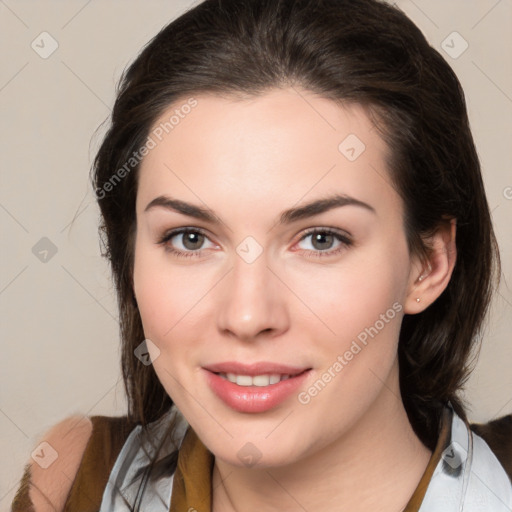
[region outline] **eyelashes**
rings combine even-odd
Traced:
[[[165,233],[156,243],[164,246],[166,252],[180,258],[188,258],[201,257],[206,249],[193,247],[188,249],[184,244],[197,244],[202,245],[203,240],[209,240],[213,247],[216,247],[209,239],[207,233],[200,228],[192,227],[185,227],[172,230]],[[312,228],[303,233],[296,245],[311,237],[313,242],[323,244],[337,241],[338,245],[334,249],[328,248],[323,248],[317,249],[312,245],[313,249],[299,249],[299,252],[303,252],[306,257],[317,258],[331,257],[339,254],[354,244],[349,235],[343,232],[329,228]],[[182,249],[178,249],[171,243],[174,238],[181,238]]]

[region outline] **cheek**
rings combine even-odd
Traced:
[[[204,294],[203,286],[195,280],[191,280],[187,272],[176,265],[169,265],[168,256],[163,249],[148,248],[141,244],[136,243],[134,269],[134,289],[146,336],[154,339],[157,344],[168,338],[172,338],[172,332],[178,324],[185,323],[193,308]]]
[[[339,348],[376,323],[381,327],[381,315],[394,319],[399,308],[394,303],[400,304],[403,299],[403,291],[406,280],[403,271],[392,259],[386,260],[381,257],[372,259],[371,255],[357,258],[338,269],[334,266],[319,266],[310,274],[303,273],[289,274],[288,278],[294,283],[294,291],[299,299],[307,306],[306,315],[301,322],[313,321],[311,325],[328,335],[334,336],[341,343]]]
[[[316,378],[333,383],[324,395],[311,407],[320,409],[332,400],[339,404],[342,410],[364,409],[382,389],[383,382],[387,382],[397,354],[399,333],[403,314],[403,294],[406,282],[407,252],[399,247],[387,257],[383,257],[386,253],[381,245],[377,250],[358,253],[357,258],[347,259],[343,268],[338,271],[334,268],[323,267],[314,273],[314,280],[302,278],[297,289],[298,295],[306,299],[317,318],[299,320],[301,332],[309,332],[308,339],[314,340],[318,366]],[[315,394],[315,389],[310,388],[305,390],[308,399],[310,390]]]
[[[332,412],[334,419],[332,423],[341,425],[363,413],[383,388],[384,384],[390,386],[389,377],[396,360],[399,331],[403,315],[402,296],[403,278],[401,268],[390,260],[384,262],[381,257],[377,266],[361,260],[347,271],[316,273],[314,283],[302,281],[299,293],[306,297],[317,317],[312,320],[308,318],[299,319],[301,333],[309,332],[306,338],[314,341],[314,350],[318,364],[315,378],[303,391],[300,404],[306,403],[310,409],[312,417],[324,414],[326,407],[330,408],[333,403],[337,404],[337,410]],[[347,411],[353,411],[353,415],[347,415]]]
[[[211,292],[218,277],[213,267],[204,266],[200,271],[193,265],[179,265],[174,259],[171,264],[170,257],[163,249],[139,245],[135,251],[134,274],[134,289],[142,321],[145,337],[155,344],[158,350],[158,357],[153,359],[153,367],[158,378],[169,396],[186,410],[191,406],[185,404],[189,392],[194,396],[199,396],[200,389],[196,389],[197,380],[190,381],[190,372],[205,353],[204,340],[206,329],[211,329],[214,316],[208,309],[211,304]],[[182,383],[187,382],[187,394],[184,390]]]
[[[169,266],[165,252],[146,247],[136,244],[134,270],[134,289],[146,339],[150,340],[158,349],[158,356],[151,359],[155,373],[169,396],[181,405],[183,390],[180,384],[184,379],[183,373],[188,367],[187,361],[193,348],[194,339],[199,339],[197,329],[201,324],[197,317],[199,309],[194,307],[204,293],[202,284],[193,280],[178,266]]]

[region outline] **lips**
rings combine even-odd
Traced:
[[[232,361],[225,362],[217,363],[205,366],[204,369],[214,373],[229,373],[239,375],[255,376],[260,375],[269,375],[274,374],[295,376],[309,369],[308,367],[292,366],[278,363],[266,362],[257,362],[248,364]]]
[[[267,363],[259,363],[251,365],[244,365],[237,363],[227,362],[222,364],[210,365],[202,368],[206,383],[218,398],[233,410],[242,413],[261,413],[271,410],[284,402],[304,385],[311,373],[310,369]],[[261,385],[259,375],[284,375],[279,372],[291,372],[285,374],[288,378],[261,386],[252,381],[247,386],[245,380],[256,378]],[[240,377],[244,380],[240,384],[230,381],[225,375],[237,375],[236,382]],[[213,370],[235,370],[226,373]],[[245,371],[254,374],[249,376]]]

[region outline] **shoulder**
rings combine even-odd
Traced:
[[[80,464],[86,446],[92,433],[93,427],[92,421],[86,416],[74,415],[64,419],[49,429],[42,437],[32,453],[29,463],[26,467],[25,480],[25,492],[36,512],[62,510]]]
[[[512,413],[484,424],[479,424],[475,423],[470,425],[472,431],[485,441],[501,464],[512,482]]]
[[[100,500],[111,469],[122,446],[135,424],[125,417],[93,416],[73,415],[56,424],[44,434],[32,453],[30,461],[25,467],[25,471],[17,494],[12,505],[12,512],[24,511],[51,512],[67,510],[70,505],[79,504],[83,498],[85,489],[89,498]]]
[[[475,510],[512,511],[512,474],[510,470],[512,443],[510,431],[502,436],[498,435],[501,423],[498,419],[496,423],[491,422],[485,425],[486,429],[479,432],[484,434],[485,438],[472,429],[472,444],[471,457],[468,456],[470,470],[468,474],[464,504],[479,505]],[[500,437],[505,444],[495,443]],[[474,509],[469,508],[468,512]]]

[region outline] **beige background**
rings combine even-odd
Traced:
[[[24,465],[46,428],[72,413],[118,415],[126,410],[120,371],[116,305],[106,263],[100,256],[97,235],[98,212],[88,180],[90,165],[103,128],[93,134],[108,115],[114,96],[114,87],[124,67],[159,29],[192,3],[188,1],[42,1],[0,0],[0,36],[3,52],[0,70],[1,170],[0,212],[2,253],[0,277],[0,300],[2,315],[2,356],[0,360],[0,454],[0,511],[8,510]],[[439,49],[457,73],[466,92],[471,124],[483,166],[484,178],[503,259],[503,282],[495,301],[477,367],[467,386],[467,397],[472,407],[470,414],[472,421],[485,421],[512,411],[512,313],[512,295],[509,286],[512,270],[512,150],[512,73],[511,0],[405,0],[396,2],[422,29],[433,46]],[[50,251],[44,263],[31,251],[43,236],[48,238],[58,251],[53,256]],[[40,53],[52,49],[49,36],[37,37],[45,30],[59,43],[56,51],[45,59],[31,48],[32,40]],[[470,45],[460,56],[452,57],[463,49],[464,40]],[[451,57],[441,48],[448,43]]]

